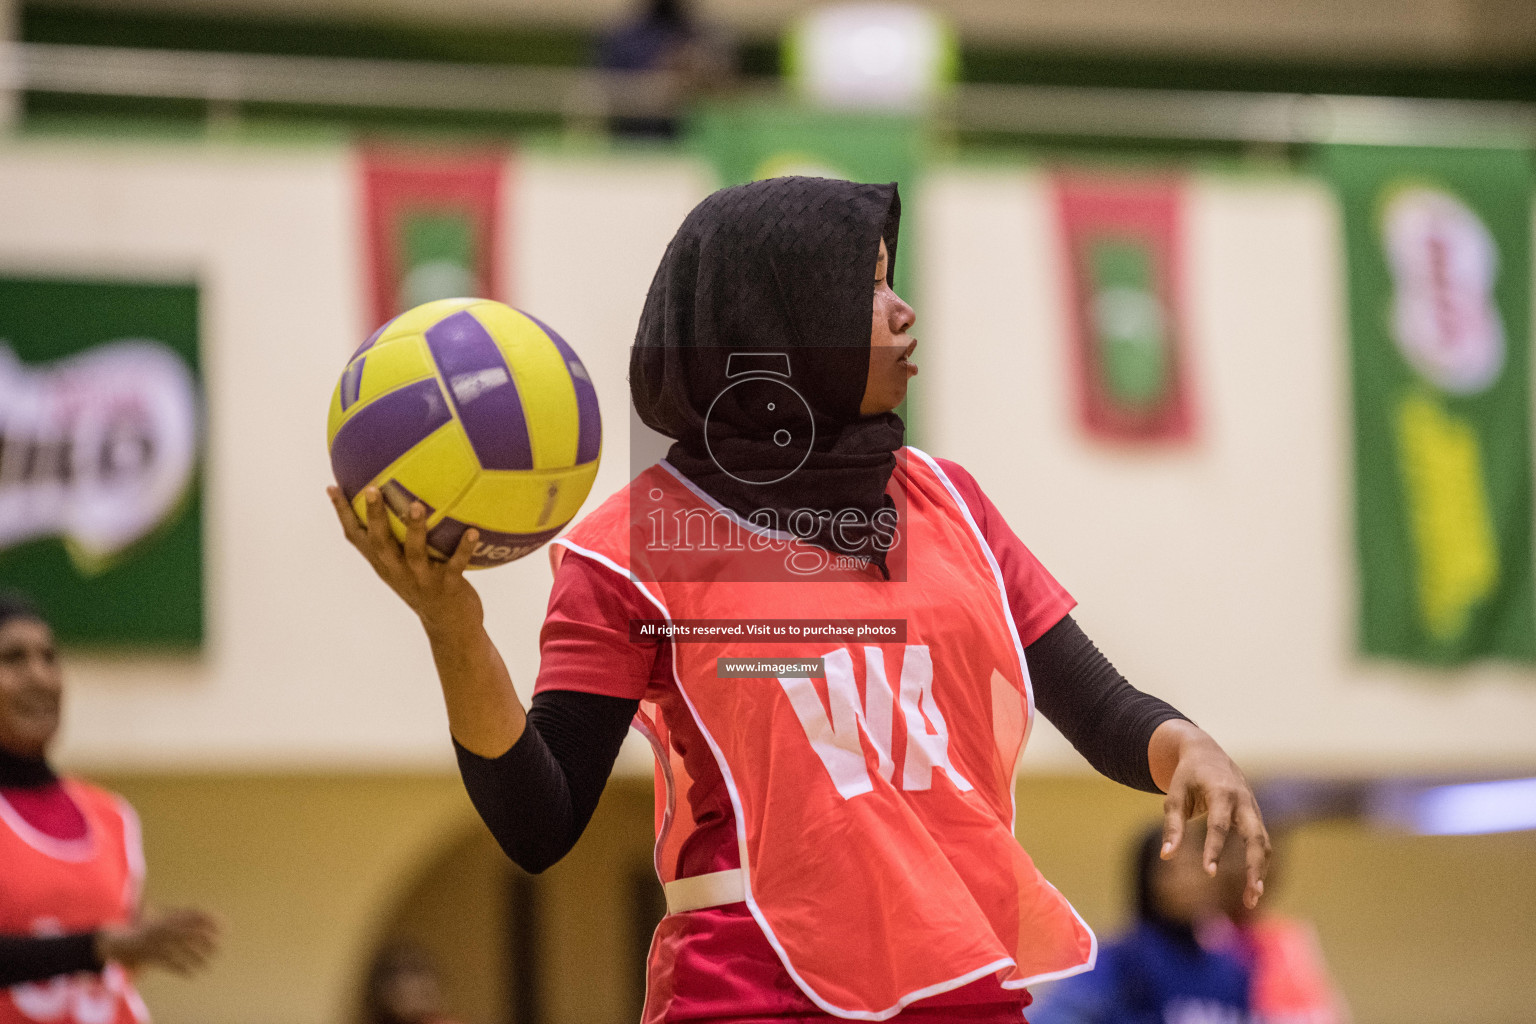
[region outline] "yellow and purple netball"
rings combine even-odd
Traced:
[[[335,479],[361,519],[367,517],[360,492],[370,484],[380,489],[394,534],[404,540],[404,519],[413,500],[427,508],[427,548],[437,558],[448,558],[470,526],[480,531],[470,566],[481,569],[518,559],[551,539],[578,511],[593,484],[601,452],[601,424],[595,388],[579,357],[553,329],[527,314],[495,301],[465,298],[433,301],[404,312],[383,326],[353,354],[332,396],[327,437]]]

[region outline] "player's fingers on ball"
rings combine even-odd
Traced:
[[[419,574],[427,569],[429,562],[426,543],[426,513],[422,502],[414,501],[407,512],[406,537],[404,547],[407,563],[413,571]]]
[[[373,486],[364,490],[365,505],[367,512],[367,532],[368,542],[376,557],[386,566],[398,566],[400,559],[401,548],[389,527],[387,512],[380,491]]]
[[[463,573],[467,568],[472,557],[479,538],[479,531],[472,528],[465,531],[448,563],[449,572],[457,573]]]
[[[377,543],[387,538],[392,539],[389,529],[382,494],[378,488],[370,486],[363,491],[365,509],[367,513],[365,527],[370,540]]]

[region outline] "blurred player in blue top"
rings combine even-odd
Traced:
[[[1161,858],[1162,826],[1147,830],[1136,847],[1133,866],[1137,920],[1127,933],[1101,947],[1095,969],[1045,988],[1028,1014],[1031,1024],[1247,1024],[1250,1020],[1249,973],[1242,961],[1228,953],[1204,949],[1195,937],[1198,924],[1219,912],[1217,884],[1200,868],[1200,851],[1204,836],[1204,820],[1190,822],[1190,835],[1166,861]]]

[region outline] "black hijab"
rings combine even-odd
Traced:
[[[866,523],[891,503],[885,493],[905,427],[893,412],[865,418],[858,413],[867,382],[875,267],[882,237],[888,251],[887,280],[893,280],[901,202],[895,184],[865,184],[820,178],[782,177],[724,189],[706,198],[689,214],[669,245],[651,284],[632,352],[630,378],[633,403],[643,423],[674,440],[667,461],[714,499],[747,519],[767,509],[783,530],[799,509],[812,509],[821,517],[819,530],[795,529],[802,539],[832,551],[861,554],[885,566],[878,532],[827,528],[832,515],[855,509]],[[804,401],[773,400],[786,384]]]

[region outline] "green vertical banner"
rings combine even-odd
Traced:
[[[1360,647],[1367,654],[1445,665],[1492,657],[1536,661],[1536,610],[1533,606],[1530,390],[1532,160],[1524,150],[1472,150],[1337,146],[1321,152],[1322,168],[1335,185],[1342,204],[1347,255],[1355,429],[1356,530],[1360,589]]]
[[[903,189],[904,226],[909,220],[904,211],[915,196],[911,188],[923,162],[925,133],[920,118],[899,114],[830,111],[791,105],[749,103],[703,107],[690,118],[687,135],[690,147],[714,165],[722,186],[787,175],[837,178],[867,182],[897,182]]]
[[[195,285],[0,276],[0,587],[23,591],[38,603],[62,642],[109,647],[196,648],[203,637],[202,529],[200,507],[199,292]]]

